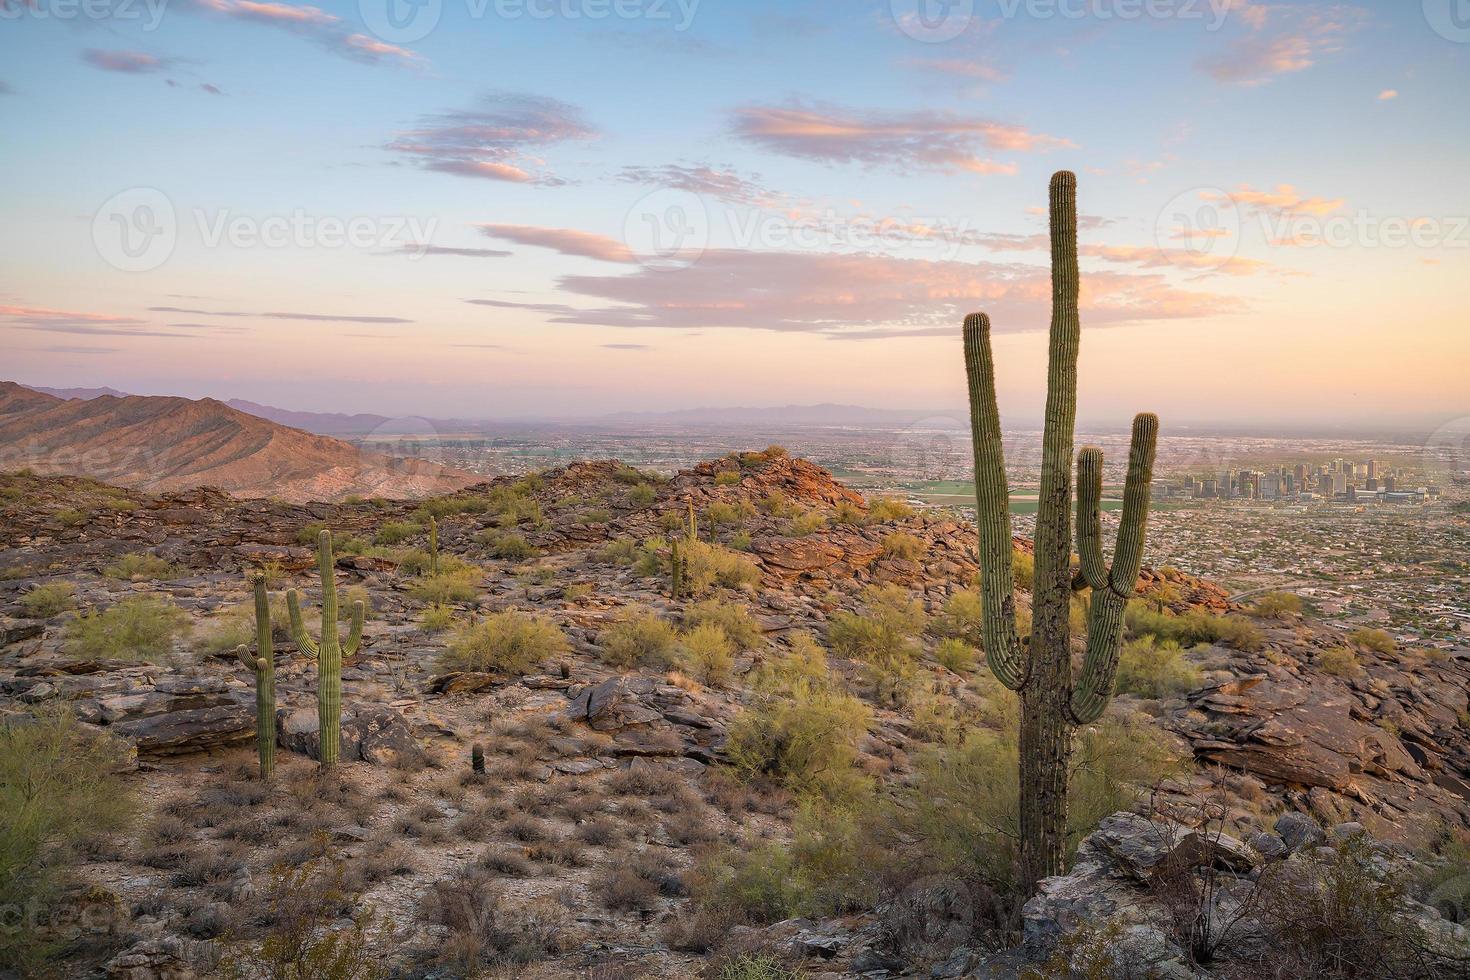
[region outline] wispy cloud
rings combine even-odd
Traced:
[[[782,196],[763,187],[759,182],[759,174],[746,178],[732,169],[721,170],[707,165],[690,166],[670,164],[657,167],[626,166],[617,177],[623,181],[686,191],[732,203],[766,207],[778,205],[783,200]]]
[[[583,257],[618,263],[636,262],[636,256],[625,243],[607,236],[571,229],[502,224],[483,224],[477,227],[487,236],[520,244],[552,249],[566,255]]]
[[[1236,256],[1225,259],[1212,254],[1181,249],[1163,249],[1152,246],[1081,245],[1078,254],[1117,264],[1132,265],[1139,268],[1162,269],[1173,268],[1205,274],[1219,274],[1235,276],[1248,276],[1270,269],[1270,264],[1264,261]]]
[[[110,347],[67,345],[56,345],[34,349],[40,352],[58,354],[99,355],[118,353],[121,349]]]
[[[74,335],[173,338],[188,335],[154,329],[147,321],[134,317],[19,306],[0,306],[0,320],[6,321],[2,325],[17,329],[47,333]]]
[[[923,71],[936,73],[983,82],[998,82],[1006,80],[1010,75],[1007,71],[994,64],[974,58],[914,58],[906,60],[905,64]]]
[[[626,351],[647,351],[652,349],[651,345],[628,343],[609,343],[601,345],[603,349]]]
[[[146,74],[163,70],[173,63],[173,59],[163,58],[143,52],[131,50],[108,50],[89,48],[82,52],[82,59],[93,67],[106,71],[128,74]]]
[[[1342,198],[1305,197],[1291,184],[1280,184],[1274,191],[1260,190],[1244,185],[1226,195],[1204,195],[1205,200],[1223,203],[1229,201],[1253,211],[1277,217],[1325,217],[1343,208],[1347,202]]]
[[[980,154],[981,150],[1008,152],[1041,152],[1075,145],[1068,140],[1030,131],[1023,126],[974,117],[926,111],[891,112],[797,103],[780,106],[746,106],[735,111],[732,127],[736,135],[767,150],[799,158],[838,163],[859,163],[871,166],[985,174],[1016,173],[1016,165],[1001,163]]]
[[[267,0],[192,0],[194,8],[216,15],[284,30],[315,42],[335,53],[364,63],[384,63],[418,67],[423,61],[415,52],[361,33],[354,32],[341,17],[311,5],[298,5]]]
[[[1320,59],[1343,50],[1347,37],[1367,23],[1367,12],[1357,7],[1335,4],[1318,7],[1298,5],[1256,3],[1251,0],[1235,0],[1231,10],[1247,29],[1246,34],[1233,40],[1222,52],[1202,59],[1198,67],[1221,83],[1249,86],[1262,85],[1281,75],[1296,73],[1312,68]]]
[[[1389,101],[1397,99],[1401,93],[1394,89],[1386,89],[1381,92],[1378,97],[1378,101]]]
[[[510,250],[483,248],[415,244],[409,243],[380,254],[386,255],[437,256],[452,256],[482,258],[499,258],[508,257],[514,254]]]
[[[564,291],[610,304],[590,308],[499,300],[469,301],[481,305],[539,312],[559,323],[608,326],[689,329],[724,327],[866,336],[935,334],[955,331],[964,314],[981,308],[992,313],[1000,330],[1021,331],[1045,327],[1050,294],[1050,270],[1038,264],[929,261],[878,256],[716,249],[707,251],[695,265],[676,271],[640,268],[624,276],[565,275],[558,283]],[[1097,272],[1085,277],[1082,306],[1093,325],[1203,317],[1240,310],[1241,302],[1226,296],[1177,289],[1155,273]]]
[[[477,108],[426,117],[418,126],[395,136],[385,148],[408,156],[425,169],[462,176],[522,183],[553,185],[567,183],[564,179],[546,172],[535,172],[542,162],[531,155],[531,151],[567,141],[592,139],[597,133],[578,108],[555,99],[520,93],[500,93],[486,96]]]
[[[200,316],[231,317],[255,317],[307,321],[359,323],[406,324],[416,321],[391,316],[327,314],[294,312],[266,312],[260,313],[245,311],[223,310],[207,310],[166,306],[148,307],[149,312],[162,312]]]

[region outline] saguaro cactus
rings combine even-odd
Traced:
[[[429,519],[428,537],[429,567],[430,574],[437,576],[440,570],[439,541],[438,528],[436,519],[431,515]]]
[[[672,539],[670,547],[670,596],[674,599],[680,598],[683,592],[685,575],[684,566],[686,557],[678,539]]]
[[[360,600],[353,604],[349,635],[345,642],[338,643],[338,606],[335,583],[335,565],[330,531],[322,530],[319,536],[318,562],[321,580],[321,641],[313,640],[304,627],[297,589],[288,590],[287,597],[292,637],[299,651],[309,659],[315,659],[318,665],[319,761],[324,768],[338,763],[340,752],[341,680],[341,661],[343,656],[352,656],[360,646],[365,616],[365,604]]]
[[[1011,521],[987,315],[971,314],[964,322],[964,348],[970,397],[980,552],[984,644],[991,671],[1021,699],[1020,784],[1021,886],[1032,889],[1040,879],[1064,871],[1069,761],[1074,730],[1099,718],[1113,694],[1126,603],[1134,591],[1141,564],[1158,422],[1153,414],[1140,414],[1134,419],[1121,522],[1111,569],[1102,557],[1100,519],[1102,452],[1089,446],[1078,453],[1077,532],[1080,571],[1073,576],[1070,545],[1071,471],[1076,411],[1077,363],[1080,335],[1076,221],[1076,176],[1062,171],[1051,178],[1050,221],[1053,297],[1043,455],[1036,523],[1032,631],[1025,643],[1018,635],[1013,598]],[[1074,685],[1069,615],[1072,593],[1091,587],[1085,657]]]
[[[250,576],[254,592],[257,639],[254,655],[245,644],[237,647],[236,653],[241,662],[254,673],[256,680],[257,707],[256,730],[260,773],[262,778],[268,778],[273,773],[276,742],[275,697],[271,614],[264,573],[256,572]]]

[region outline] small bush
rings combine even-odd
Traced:
[[[1034,556],[1030,553],[1017,549],[1013,549],[1012,559],[1013,573],[1013,587],[1018,590],[1029,591],[1033,590],[1035,574],[1034,563]]]
[[[974,590],[964,590],[952,594],[946,601],[941,611],[930,626],[931,631],[941,637],[957,639],[976,647],[983,646],[983,605],[979,592]]]
[[[622,565],[631,565],[637,560],[639,552],[638,542],[629,537],[621,537],[611,541],[602,549],[601,556],[602,560]]]
[[[37,585],[25,593],[20,599],[25,615],[29,618],[48,619],[68,610],[76,609],[75,586],[72,582],[55,582]]]
[[[1382,629],[1370,628],[1361,628],[1352,632],[1349,636],[1350,641],[1366,649],[1383,654],[1391,654],[1397,650],[1397,643],[1391,635]]]
[[[1349,647],[1338,647],[1324,651],[1317,659],[1317,666],[1324,672],[1334,676],[1343,677],[1353,676],[1359,672],[1361,667],[1356,655]]]
[[[1171,641],[1187,648],[1200,643],[1223,643],[1236,649],[1247,651],[1259,650],[1265,641],[1260,629],[1246,619],[1234,615],[1218,616],[1198,609],[1178,616],[1166,611],[1155,611],[1141,600],[1131,600],[1125,612],[1125,623],[1130,634],[1136,636],[1151,635],[1162,641]]]
[[[455,621],[455,613],[452,608],[444,605],[431,605],[420,614],[419,621],[419,628],[425,632],[432,633],[442,632],[452,627]]]
[[[833,508],[832,521],[838,524],[859,525],[865,523],[867,516],[865,511],[859,506],[843,499]]]
[[[478,975],[486,967],[533,963],[563,950],[570,924],[566,909],[548,898],[508,902],[494,876],[486,869],[467,867],[432,885],[424,900],[423,913],[426,920],[445,929],[447,934],[439,948],[439,960],[469,975]]]
[[[1279,590],[1261,595],[1251,608],[1251,614],[1263,618],[1280,619],[1301,613],[1303,606],[1300,596]]]
[[[641,665],[664,668],[676,666],[678,658],[678,638],[673,626],[649,610],[638,610],[628,615],[601,633],[599,643],[603,659],[610,664],[625,670]]]
[[[495,535],[485,542],[492,557],[511,560],[523,560],[533,557],[537,552],[535,548],[531,546],[525,537],[518,533],[504,532]]]
[[[799,511],[797,507],[785,493],[779,490],[774,490],[758,503],[760,509],[775,518],[790,518],[796,516]]]
[[[945,668],[956,673],[970,673],[976,669],[979,651],[961,639],[951,637],[942,639],[935,649],[935,659]]]
[[[896,532],[885,536],[882,542],[883,553],[885,557],[895,558],[907,560],[916,560],[924,555],[927,550],[927,546],[920,538],[905,532]]]
[[[758,953],[742,953],[722,965],[716,980],[801,980],[804,974],[784,966],[774,956]]]
[[[922,604],[898,585],[866,588],[863,597],[864,614],[841,611],[830,617],[829,638],[833,651],[843,657],[875,663],[891,663],[911,660],[916,652],[915,638],[924,630],[926,619]]]
[[[689,632],[682,638],[685,666],[702,682],[713,685],[722,685],[729,682],[734,662],[734,648],[724,629],[714,622],[705,622]]]
[[[792,536],[801,537],[808,536],[827,525],[827,516],[818,511],[812,510],[799,513],[790,520],[789,531]]]
[[[127,581],[140,581],[172,578],[176,575],[176,570],[169,562],[151,553],[131,553],[122,556],[104,568],[104,575],[111,578]]]
[[[417,601],[435,605],[471,601],[478,593],[477,583],[478,575],[468,575],[461,573],[442,573],[416,580],[408,592]]]
[[[875,499],[869,503],[868,512],[868,518],[870,522],[881,523],[905,519],[913,516],[913,508],[906,502],[898,498],[886,497]]]
[[[550,657],[567,652],[568,646],[566,637],[556,625],[547,619],[513,610],[490,614],[479,623],[461,629],[450,642],[446,651],[440,658],[444,667],[449,670],[486,671],[525,674]]]
[[[688,559],[688,583],[692,594],[701,594],[716,586],[737,589],[753,588],[760,583],[760,570],[751,559],[720,546],[699,541],[693,541],[685,543],[685,549]]]
[[[754,515],[754,508],[746,502],[742,501],[737,504],[718,501],[711,504],[705,509],[704,518],[708,524],[715,527],[739,525],[748,518]]]
[[[1201,684],[1202,674],[1184,658],[1182,649],[1173,641],[1158,641],[1153,635],[1127,641],[1121,650],[1117,674],[1117,691],[1124,693],[1131,693],[1141,697],[1159,699],[1190,690]]]
[[[746,650],[756,646],[764,639],[764,634],[744,605],[712,599],[708,599],[693,604],[684,612],[684,622],[687,627],[695,627],[708,623],[717,624],[737,649]]]
[[[173,639],[188,628],[189,617],[183,610],[151,596],[128,597],[104,610],[91,610],[67,623],[64,647],[66,654],[88,660],[109,659],[155,662],[163,660],[171,652]]]
[[[714,482],[715,486],[729,486],[739,484],[742,478],[738,471],[722,471],[716,474]]]
[[[634,507],[641,508],[649,507],[655,502],[656,492],[653,486],[645,483],[636,485],[628,492],[627,499],[629,504]]]
[[[374,543],[381,546],[395,546],[417,536],[423,532],[422,526],[416,523],[404,521],[389,521],[381,525],[374,536]],[[315,543],[314,539],[309,543]]]

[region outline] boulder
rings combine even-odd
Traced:
[[[201,975],[194,967],[189,942],[172,935],[143,940],[117,955],[105,965],[104,969],[107,980],[194,980]]]
[[[127,717],[110,726],[112,731],[133,740],[140,756],[170,756],[210,750],[243,742],[255,736],[255,705],[242,697],[237,700],[208,707],[169,711],[138,717]]]
[[[403,716],[395,709],[384,705],[362,704],[344,704],[342,710],[340,744],[340,758],[344,761],[363,761],[375,764],[391,765],[420,751],[418,743]],[[313,706],[294,710],[280,709],[277,713],[278,739],[283,748],[318,759],[320,746],[317,709]]]

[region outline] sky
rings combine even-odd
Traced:
[[[0,352],[0,378],[53,386],[108,385],[135,393],[246,398],[291,409],[486,418],[831,402],[895,408],[953,408],[965,402],[959,323],[972,310],[992,314],[1002,414],[1019,422],[1041,415],[1050,294],[1045,209],[1049,175],[1062,168],[1078,173],[1083,286],[1080,418],[1106,424],[1148,409],[1183,424],[1440,423],[1470,415],[1470,188],[1469,13],[1463,0],[1377,0],[1360,4],[1245,0],[406,0],[0,0]]]

